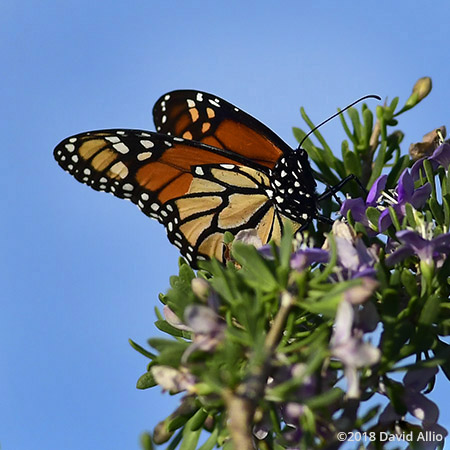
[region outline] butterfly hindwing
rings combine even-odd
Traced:
[[[167,93],[158,100],[153,109],[154,120],[157,131],[162,133],[202,142],[218,148],[226,149],[266,167],[273,168],[277,161],[283,154],[291,151],[290,147],[272,131],[258,120],[226,101],[216,96],[203,92],[191,90],[178,90]]]
[[[164,224],[170,241],[175,245],[194,267],[199,259],[213,257],[223,260],[223,235],[227,230],[235,233],[244,229],[255,228],[264,244],[272,238],[279,240],[283,220],[269,199],[270,184],[267,167],[261,167],[227,151],[178,137],[139,130],[102,130],[81,134],[65,139],[55,148],[54,155],[59,164],[79,181],[99,191],[111,192],[118,197],[131,200],[148,216]]]

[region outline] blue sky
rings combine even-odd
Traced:
[[[177,271],[177,250],[168,243],[162,226],[143,215],[135,206],[80,185],[57,166],[52,157],[53,147],[66,136],[91,129],[123,127],[152,129],[151,108],[160,95],[172,89],[192,88],[214,93],[228,100],[259,118],[291,145],[296,145],[290,128],[301,125],[299,107],[303,105],[316,123],[360,96],[370,93],[407,100],[415,80],[424,75],[432,76],[434,88],[430,97],[403,118],[400,125],[406,135],[404,148],[449,119],[449,92],[448,29],[444,23],[450,12],[449,2],[380,1],[376,2],[229,1],[225,2],[139,1],[117,2],[3,0],[0,4],[1,103],[2,169],[1,297],[0,340],[0,443],[3,450],[55,449],[139,449],[138,436],[172,411],[178,401],[155,390],[137,391],[134,386],[147,361],[127,345],[128,337],[142,344],[157,333],[153,325],[158,293],[167,289],[169,276]],[[337,120],[321,129],[328,142],[338,150],[344,135]],[[441,403],[441,423],[450,429],[450,406]],[[449,398],[450,390],[442,379],[433,398]]]

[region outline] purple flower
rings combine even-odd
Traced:
[[[438,368],[426,368],[407,372],[403,379],[403,390],[401,397],[407,412],[422,422],[421,427],[424,432],[432,432],[440,434],[444,437],[448,434],[444,428],[437,424],[439,416],[439,410],[435,403],[428,399],[421,391],[425,389],[428,383],[438,372]],[[390,428],[400,421],[405,418],[394,410],[392,403],[389,403],[379,417],[379,423],[384,429]],[[424,443],[423,449],[434,449],[439,442],[429,441]],[[385,385],[381,385],[381,393],[386,395]],[[401,384],[391,380],[391,383],[401,386]]]
[[[201,305],[191,305],[186,308],[184,314],[184,322],[181,321],[170,308],[166,305],[163,310],[166,321],[174,327],[183,331],[187,331],[192,333],[192,343],[185,351],[182,358],[182,362],[186,362],[191,353],[197,350],[201,350],[207,352],[213,351],[220,342],[224,339],[225,333],[226,325],[222,318],[210,307]]]
[[[427,423],[436,423],[439,417],[439,410],[437,406],[419,391],[424,390],[428,383],[438,372],[437,368],[427,368],[423,369],[407,372],[403,379],[403,387],[402,400],[408,412],[418,419]],[[387,424],[402,419],[402,416],[395,411],[391,403],[389,403],[379,417],[379,424]],[[385,389],[382,385],[382,393],[385,394]],[[392,383],[399,384],[391,380]]]
[[[216,314],[212,308],[200,305],[190,305],[185,310],[184,316],[186,324],[192,329],[193,335],[193,342],[185,352],[183,355],[182,362],[186,361],[190,354],[197,350],[201,350],[207,352],[214,350],[219,343],[224,339],[225,335],[226,324],[221,317]]]
[[[292,268],[301,271],[312,265],[314,263],[327,263],[329,260],[329,252],[323,249],[315,248],[303,248],[305,249],[300,249],[293,253],[290,263]]]
[[[360,394],[359,385],[359,375],[357,369],[375,364],[380,360],[381,354],[380,350],[369,343],[363,341],[363,337],[364,331],[373,331],[378,321],[378,315],[370,302],[361,306],[369,297],[378,284],[371,279],[367,284],[362,282],[361,287],[365,287],[366,291],[361,293],[356,286],[359,295],[346,295],[338,307],[335,319],[335,325],[330,342],[331,354],[342,362],[344,366],[344,374],[347,380],[347,396],[350,398],[359,398]],[[376,320],[374,317],[367,321],[369,315],[362,312],[367,307],[370,314],[375,314]]]
[[[450,164],[450,145],[448,142],[444,142],[434,151],[432,155],[426,158],[422,158],[414,163],[411,169],[411,174],[413,179],[416,180],[420,178],[420,172],[423,167],[423,163],[425,159],[429,160],[434,171],[440,166],[444,167],[446,170]]]
[[[357,369],[375,364],[380,360],[381,354],[380,350],[369,343],[363,342],[362,337],[362,333],[353,329],[353,323],[355,314],[353,306],[348,301],[344,300],[338,306],[333,333],[330,343],[331,349],[331,354],[342,362],[344,366],[344,374],[347,380],[347,396],[350,398],[359,398],[360,394],[359,385],[359,375]]]
[[[374,233],[374,231],[370,229],[370,225],[365,213],[369,207],[376,207],[379,198],[386,185],[387,175],[382,175],[376,179],[369,192],[365,201],[362,198],[350,199],[345,200],[340,208],[340,214],[345,217],[350,210],[354,220],[363,224],[368,228],[369,232]]]
[[[414,187],[414,182],[413,178],[407,169],[405,169],[399,178],[399,182],[394,194],[395,198],[395,202],[392,206],[396,214],[400,221],[402,220],[406,213],[405,208],[406,203],[410,203],[414,208],[419,209],[423,207],[431,192],[432,188],[430,184],[426,183],[422,186],[416,189]],[[379,218],[378,227],[381,232],[386,230],[392,223],[388,207],[381,214]]]
[[[375,247],[368,248],[364,243],[361,238],[357,237],[352,229],[346,224],[340,221],[335,221],[332,228],[337,249],[338,264],[343,278],[347,279],[370,276],[374,277],[376,273],[373,265],[377,262],[377,253]]]
[[[442,234],[430,240],[424,238],[416,232],[411,230],[401,230],[395,234],[402,244],[400,247],[387,257],[386,262],[387,266],[392,266],[410,256],[414,254],[418,256],[421,261],[430,264],[442,255],[450,253],[450,233]]]

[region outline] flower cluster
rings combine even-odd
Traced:
[[[415,442],[405,442],[402,448],[438,449],[448,433],[439,423],[439,407],[427,397],[439,372],[450,379],[449,353],[450,319],[450,185],[450,144],[443,141],[444,127],[425,136],[423,145],[414,145],[409,155],[401,156],[400,145],[404,135],[400,130],[390,131],[401,115],[416,105],[431,91],[431,80],[426,77],[418,81],[404,107],[398,108],[399,98],[377,108],[376,116],[364,105],[360,116],[354,109],[348,111],[353,131],[342,116],[348,140],[342,143],[342,161],[335,156],[317,130],[320,147],[307,140],[303,143],[323,182],[331,186],[349,174],[357,174],[361,187],[345,185],[347,197],[340,205],[330,197],[321,207],[323,215],[295,236],[288,220],[280,242],[263,245],[257,230],[242,230],[234,236],[225,235],[227,265],[210,260],[196,273],[184,262],[180,262],[179,275],[171,278],[171,289],[159,298],[164,306],[155,325],[171,339],[150,338],[149,342],[156,355],[133,343],[135,348],[151,360],[137,387],[143,389],[156,385],[172,394],[181,393],[180,407],[157,426],[151,439],[157,445],[171,440],[169,448],[196,448],[203,431],[210,433],[201,449],[224,448],[254,449],[273,448],[289,450],[340,448],[339,433],[352,431],[392,437],[397,442],[399,437],[411,432]],[[325,217],[334,219],[331,229],[319,221]],[[367,448],[386,448],[380,438]],[[293,129],[300,141],[306,133]],[[420,433],[430,433],[424,443]],[[309,118],[301,112],[310,127]]]

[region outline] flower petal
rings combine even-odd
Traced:
[[[410,201],[410,202],[414,208],[419,209],[423,207],[430,196],[432,189],[432,185],[431,187],[430,183],[427,183],[415,190]]]
[[[401,230],[396,233],[397,237],[402,243],[412,247],[416,252],[420,252],[430,245],[430,241],[428,241],[420,236],[417,232],[410,230]]]
[[[400,205],[405,202],[409,202],[414,192],[414,182],[412,177],[406,168],[400,176],[397,189],[398,197],[398,201]]]
[[[385,261],[387,267],[391,267],[408,257],[414,253],[413,249],[409,246],[404,246],[399,248],[387,257]]]
[[[382,175],[376,179],[367,196],[366,203],[370,206],[375,206],[377,200],[381,194],[381,193],[385,188],[387,179],[387,175]]]
[[[438,163],[440,165],[447,169],[450,164],[450,144],[446,142],[445,142],[437,148],[429,158],[430,161],[434,161]]]
[[[378,227],[380,232],[382,232],[386,230],[392,224],[392,220],[389,211],[389,209],[385,209],[380,215],[378,221]]]
[[[310,266],[314,263],[327,263],[329,260],[329,255],[328,251],[322,249],[316,248],[308,248],[304,249],[301,249],[297,251],[292,255],[291,260],[291,267],[296,270],[301,271]]]
[[[438,369],[435,367],[431,368],[427,368],[408,371],[403,378],[403,382],[405,386],[416,391],[420,391],[424,389],[432,378],[438,373]]]
[[[345,217],[349,211],[351,211],[353,219],[358,222],[362,222],[363,223],[368,222],[365,214],[367,207],[363,199],[361,198],[356,198],[354,199],[346,199],[343,203],[340,209],[340,214]]]
[[[415,391],[405,390],[404,400],[407,408],[410,413],[415,417],[420,420],[425,421],[428,423],[436,423],[439,417],[439,410],[435,403],[430,400],[424,395]]]

